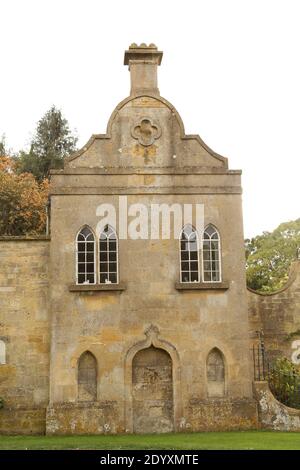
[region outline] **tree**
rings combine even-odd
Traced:
[[[0,145],[0,173],[2,172],[9,173],[13,172],[15,168],[15,164],[14,159],[15,158],[7,148],[6,145],[6,141],[5,134],[3,134],[1,138]]]
[[[50,169],[58,169],[63,167],[64,158],[70,155],[76,150],[77,138],[71,132],[67,121],[62,115],[61,111],[54,106],[52,106],[41,119],[38,123],[34,136],[31,143],[30,150],[28,153],[23,151],[20,152],[17,167],[18,173],[31,172],[40,183],[45,178],[49,178]]]
[[[6,149],[5,134],[2,134],[1,140],[0,143],[0,157],[1,157],[7,154]]]
[[[19,175],[15,173],[15,162],[11,157],[3,155],[0,158],[0,235],[7,235],[7,236],[45,233],[46,217],[46,212],[45,207],[47,203],[49,188],[48,179],[38,183],[32,174],[26,173]]]
[[[282,223],[272,232],[263,232],[263,234],[250,239],[245,240],[246,252],[246,268],[247,282],[248,286],[261,292],[272,292],[283,287],[288,278],[288,273],[291,262],[296,258],[297,250],[300,246],[300,217],[298,220]]]

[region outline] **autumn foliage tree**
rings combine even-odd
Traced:
[[[5,134],[0,140],[0,235],[11,236],[35,235],[45,233],[46,217],[46,207],[49,191],[49,182],[50,170],[64,167],[64,159],[76,150],[77,137],[71,134],[67,120],[63,116],[60,110],[53,105],[39,121],[31,143],[29,152],[21,151],[14,156],[6,149]]]
[[[13,236],[45,233],[46,219],[46,206],[48,198],[49,188],[49,183],[46,179],[39,183],[31,173],[25,173],[18,175],[15,171],[15,162],[13,158],[2,154],[0,157],[0,235]]]

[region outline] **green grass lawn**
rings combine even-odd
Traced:
[[[300,450],[300,433],[256,431],[250,431],[248,432],[221,432],[199,433],[166,434],[154,435],[126,435],[70,436],[0,436],[0,449],[52,449],[112,449],[116,450],[131,449],[153,450],[162,449],[204,450],[215,449],[223,450],[232,449],[277,449]]]

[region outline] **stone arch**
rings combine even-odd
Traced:
[[[151,347],[165,351],[169,355],[172,362],[173,399],[174,427],[175,431],[179,430],[183,415],[181,389],[180,362],[178,353],[175,347],[167,341],[158,338],[159,330],[156,326],[152,325],[145,330],[146,339],[134,344],[128,351],[125,358],[125,424],[127,432],[134,432],[133,417],[133,396],[132,389],[133,367],[133,359],[138,352]]]
[[[247,290],[252,294],[263,297],[267,298],[271,298],[279,294],[292,287],[297,278],[300,274],[300,260],[298,259],[291,263],[288,275],[288,278],[284,286],[283,286],[279,289],[273,292],[259,292],[247,286]]]
[[[97,398],[97,361],[94,355],[90,351],[86,351],[81,354],[78,360],[78,373],[77,377],[78,389],[78,401],[95,401]]]
[[[112,113],[107,124],[106,135],[111,137],[112,131],[112,126],[115,119],[117,115],[123,107],[127,105],[131,101],[135,100],[138,98],[151,98],[156,101],[161,103],[168,108],[169,108],[172,113],[175,117],[179,125],[180,130],[180,134],[182,138],[186,137],[183,121],[179,113],[175,107],[168,101],[162,97],[155,94],[147,93],[136,93],[138,94],[131,95],[122,100],[115,108]]]
[[[207,394],[209,398],[218,398],[226,396],[226,374],[225,359],[223,354],[219,348],[215,347],[210,350],[207,356],[206,363],[206,374]]]

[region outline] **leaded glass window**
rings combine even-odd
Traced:
[[[203,238],[203,255],[202,259],[203,267],[203,282],[221,282],[221,258],[220,241],[220,237],[218,232],[216,228],[212,225],[208,225],[204,231]]]
[[[190,225],[186,225],[183,229],[181,234],[180,245],[180,258],[181,278],[181,282],[200,282],[199,269],[199,253],[198,238],[197,233],[194,228]]]
[[[95,238],[93,232],[88,226],[84,226],[78,234],[77,237],[76,261],[77,267],[77,284],[95,284],[96,280],[95,275]]]
[[[99,242],[99,280],[100,284],[105,283],[118,283],[118,241],[116,233],[108,224],[104,229],[100,235]]]

